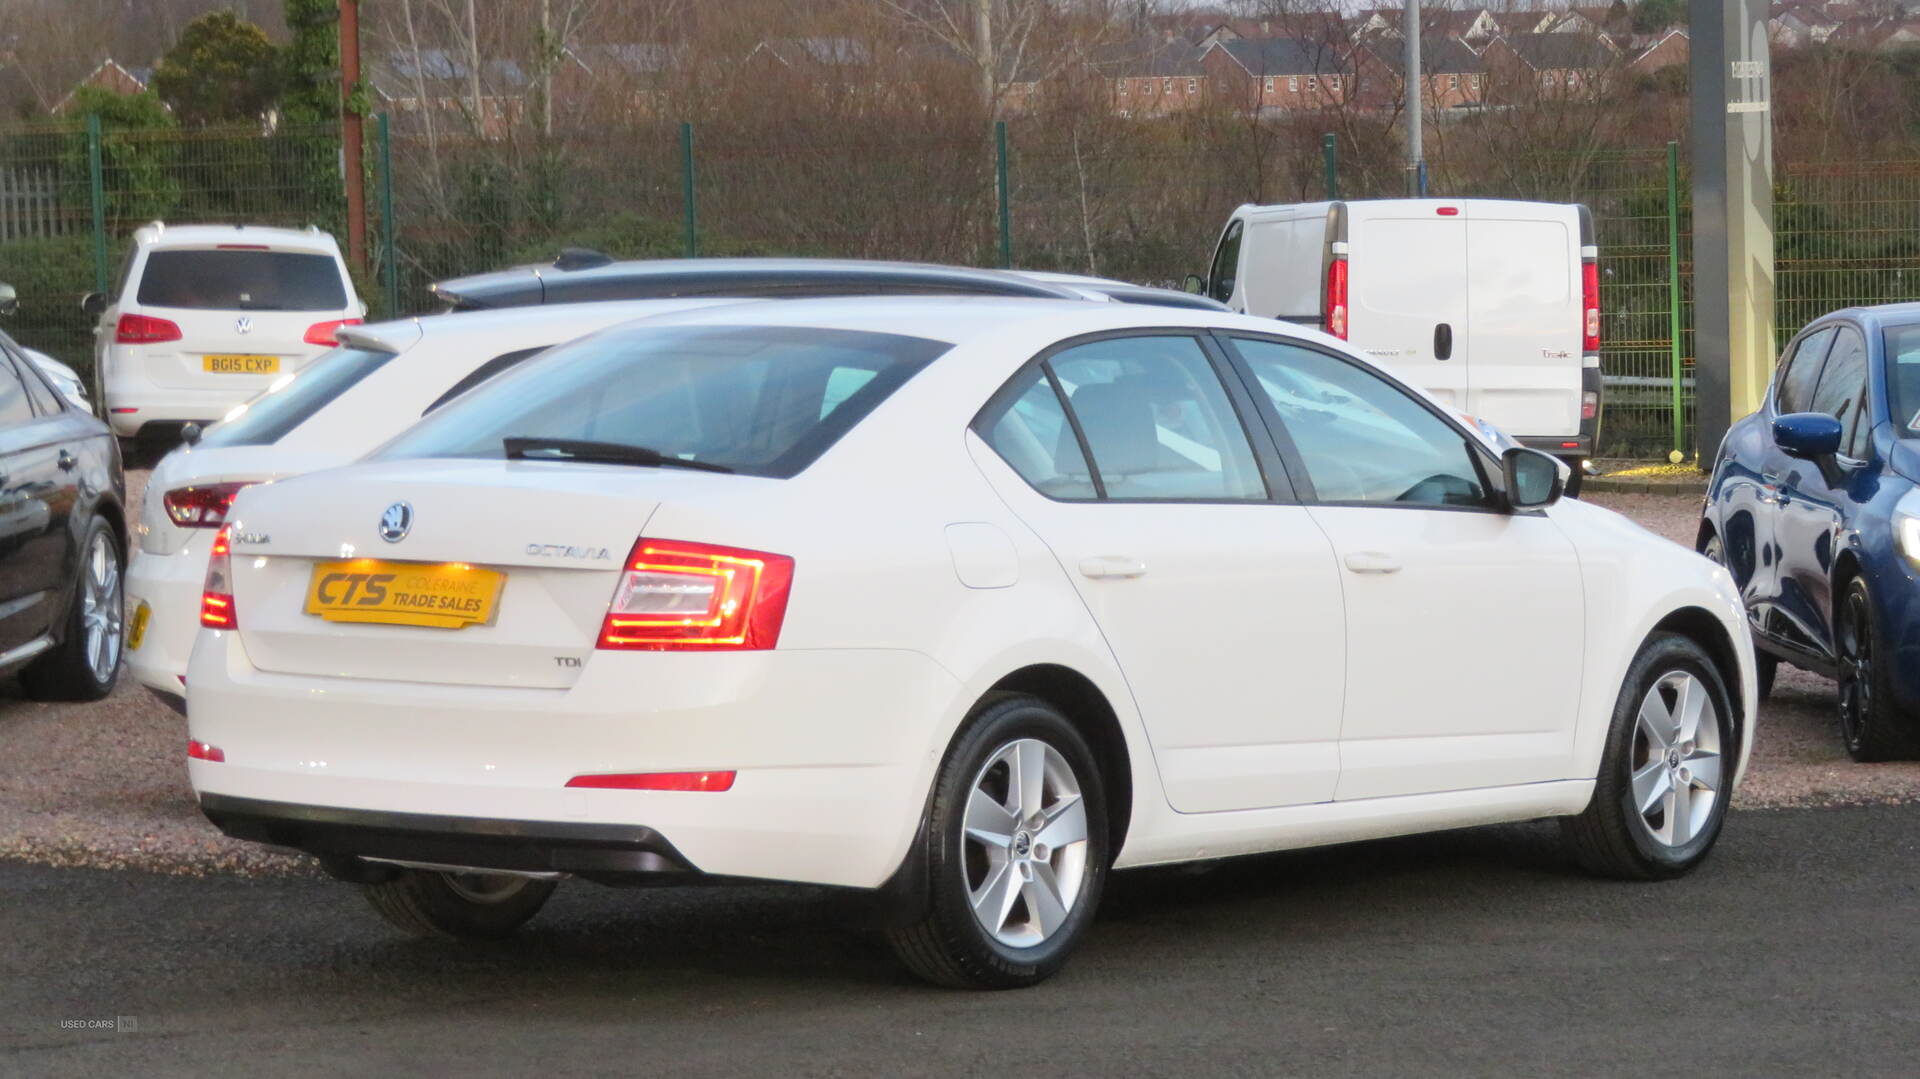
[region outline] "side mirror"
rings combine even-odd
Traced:
[[[1183,285],[1184,291],[1197,295],[1205,294],[1205,280],[1198,275],[1189,273],[1185,278]]]
[[[1802,412],[1779,416],[1772,422],[1773,440],[1786,455],[1793,457],[1817,462],[1838,452],[1844,431],[1838,419],[1826,413]]]
[[[1512,447],[1502,455],[1502,466],[1507,502],[1515,510],[1539,508],[1551,505],[1561,497],[1564,487],[1560,463],[1548,454],[1523,447]]]
[[[91,292],[82,297],[80,304],[82,311],[91,317],[98,318],[106,309],[108,305],[108,297],[102,292]]]
[[[12,316],[18,311],[18,301],[16,289],[9,284],[0,283],[0,316]]]
[[[182,426],[180,433],[183,443],[188,446],[197,445],[201,439],[203,431],[201,425],[196,422],[188,422]]]

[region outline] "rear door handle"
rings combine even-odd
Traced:
[[[63,448],[59,453],[58,458],[58,466],[65,471],[70,471],[76,467],[77,463],[77,459],[70,451]]]
[[[1086,577],[1098,579],[1121,579],[1136,578],[1145,574],[1147,570],[1146,563],[1142,560],[1125,556],[1109,556],[1084,557],[1079,563],[1079,570]]]
[[[1437,360],[1449,360],[1451,356],[1453,343],[1453,336],[1450,324],[1442,322],[1435,326],[1434,334],[1433,353]]]
[[[1358,551],[1347,554],[1344,558],[1344,563],[1349,571],[1362,574],[1389,574],[1397,572],[1402,568],[1402,562],[1398,557],[1384,552],[1372,551]]]

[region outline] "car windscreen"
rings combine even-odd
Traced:
[[[338,262],[328,255],[260,250],[192,249],[150,251],[141,275],[137,298],[140,305],[187,309],[278,311],[332,311],[345,309],[348,302]]]
[[[323,355],[295,374],[283,377],[265,391],[235,409],[228,418],[208,429],[198,445],[207,447],[271,445],[396,356],[391,352],[341,346]]]
[[[647,327],[617,328],[550,351],[446,404],[377,453],[376,458],[504,458],[506,438],[632,448],[695,466],[776,478],[790,477],[806,467],[908,379],[949,348],[950,344],[904,335],[798,327]]]
[[[1903,438],[1920,438],[1920,323],[1886,328],[1883,339],[1886,360],[1887,390],[1891,415],[1896,433]]]

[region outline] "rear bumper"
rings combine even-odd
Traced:
[[[184,678],[194,641],[199,632],[198,611],[206,573],[207,557],[205,548],[214,533],[206,529],[206,538],[194,537],[185,548],[170,555],[156,555],[146,551],[138,552],[128,570],[125,583],[128,604],[135,612],[143,602],[150,610],[138,647],[126,651],[128,669],[141,684],[157,692],[179,697],[184,695]]]
[[[651,844],[647,832],[670,837],[680,859],[710,875],[870,888],[881,886],[907,857],[961,686],[926,655],[899,650],[837,650],[722,653],[598,652],[567,690],[384,681],[264,672],[252,667],[238,633],[206,630],[197,634],[188,674],[189,737],[219,748],[224,761],[188,760],[189,779],[199,796],[407,818],[408,847],[376,828],[321,827],[309,820],[274,842],[303,849],[325,842],[328,853],[503,868],[498,839],[477,844],[471,833],[546,836],[513,857],[579,857],[580,837]],[[735,770],[734,786],[723,793],[568,787],[577,774]],[[453,845],[446,857],[421,856],[431,842]],[[442,829],[436,821],[491,821]]]
[[[297,849],[327,859],[361,858],[523,872],[561,872],[601,878],[639,878],[699,872],[661,833],[643,826],[462,817],[360,810],[233,797],[210,793],[201,795],[201,809],[209,820],[231,837]]]

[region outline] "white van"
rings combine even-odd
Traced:
[[[1344,339],[1461,412],[1490,422],[1524,444],[1564,458],[1571,467],[1570,487],[1578,484],[1581,460],[1593,453],[1600,399],[1597,253],[1590,212],[1581,205],[1495,200],[1401,199],[1238,207],[1222,231],[1204,290],[1236,311],[1311,325]]]
[[[95,348],[95,395],[116,435],[174,435],[185,422],[210,423],[336,345],[335,330],[359,322],[365,313],[333,236],[314,228],[292,229],[235,225],[167,226],[157,221],[137,230],[114,292],[87,295],[82,308],[98,318]]]

